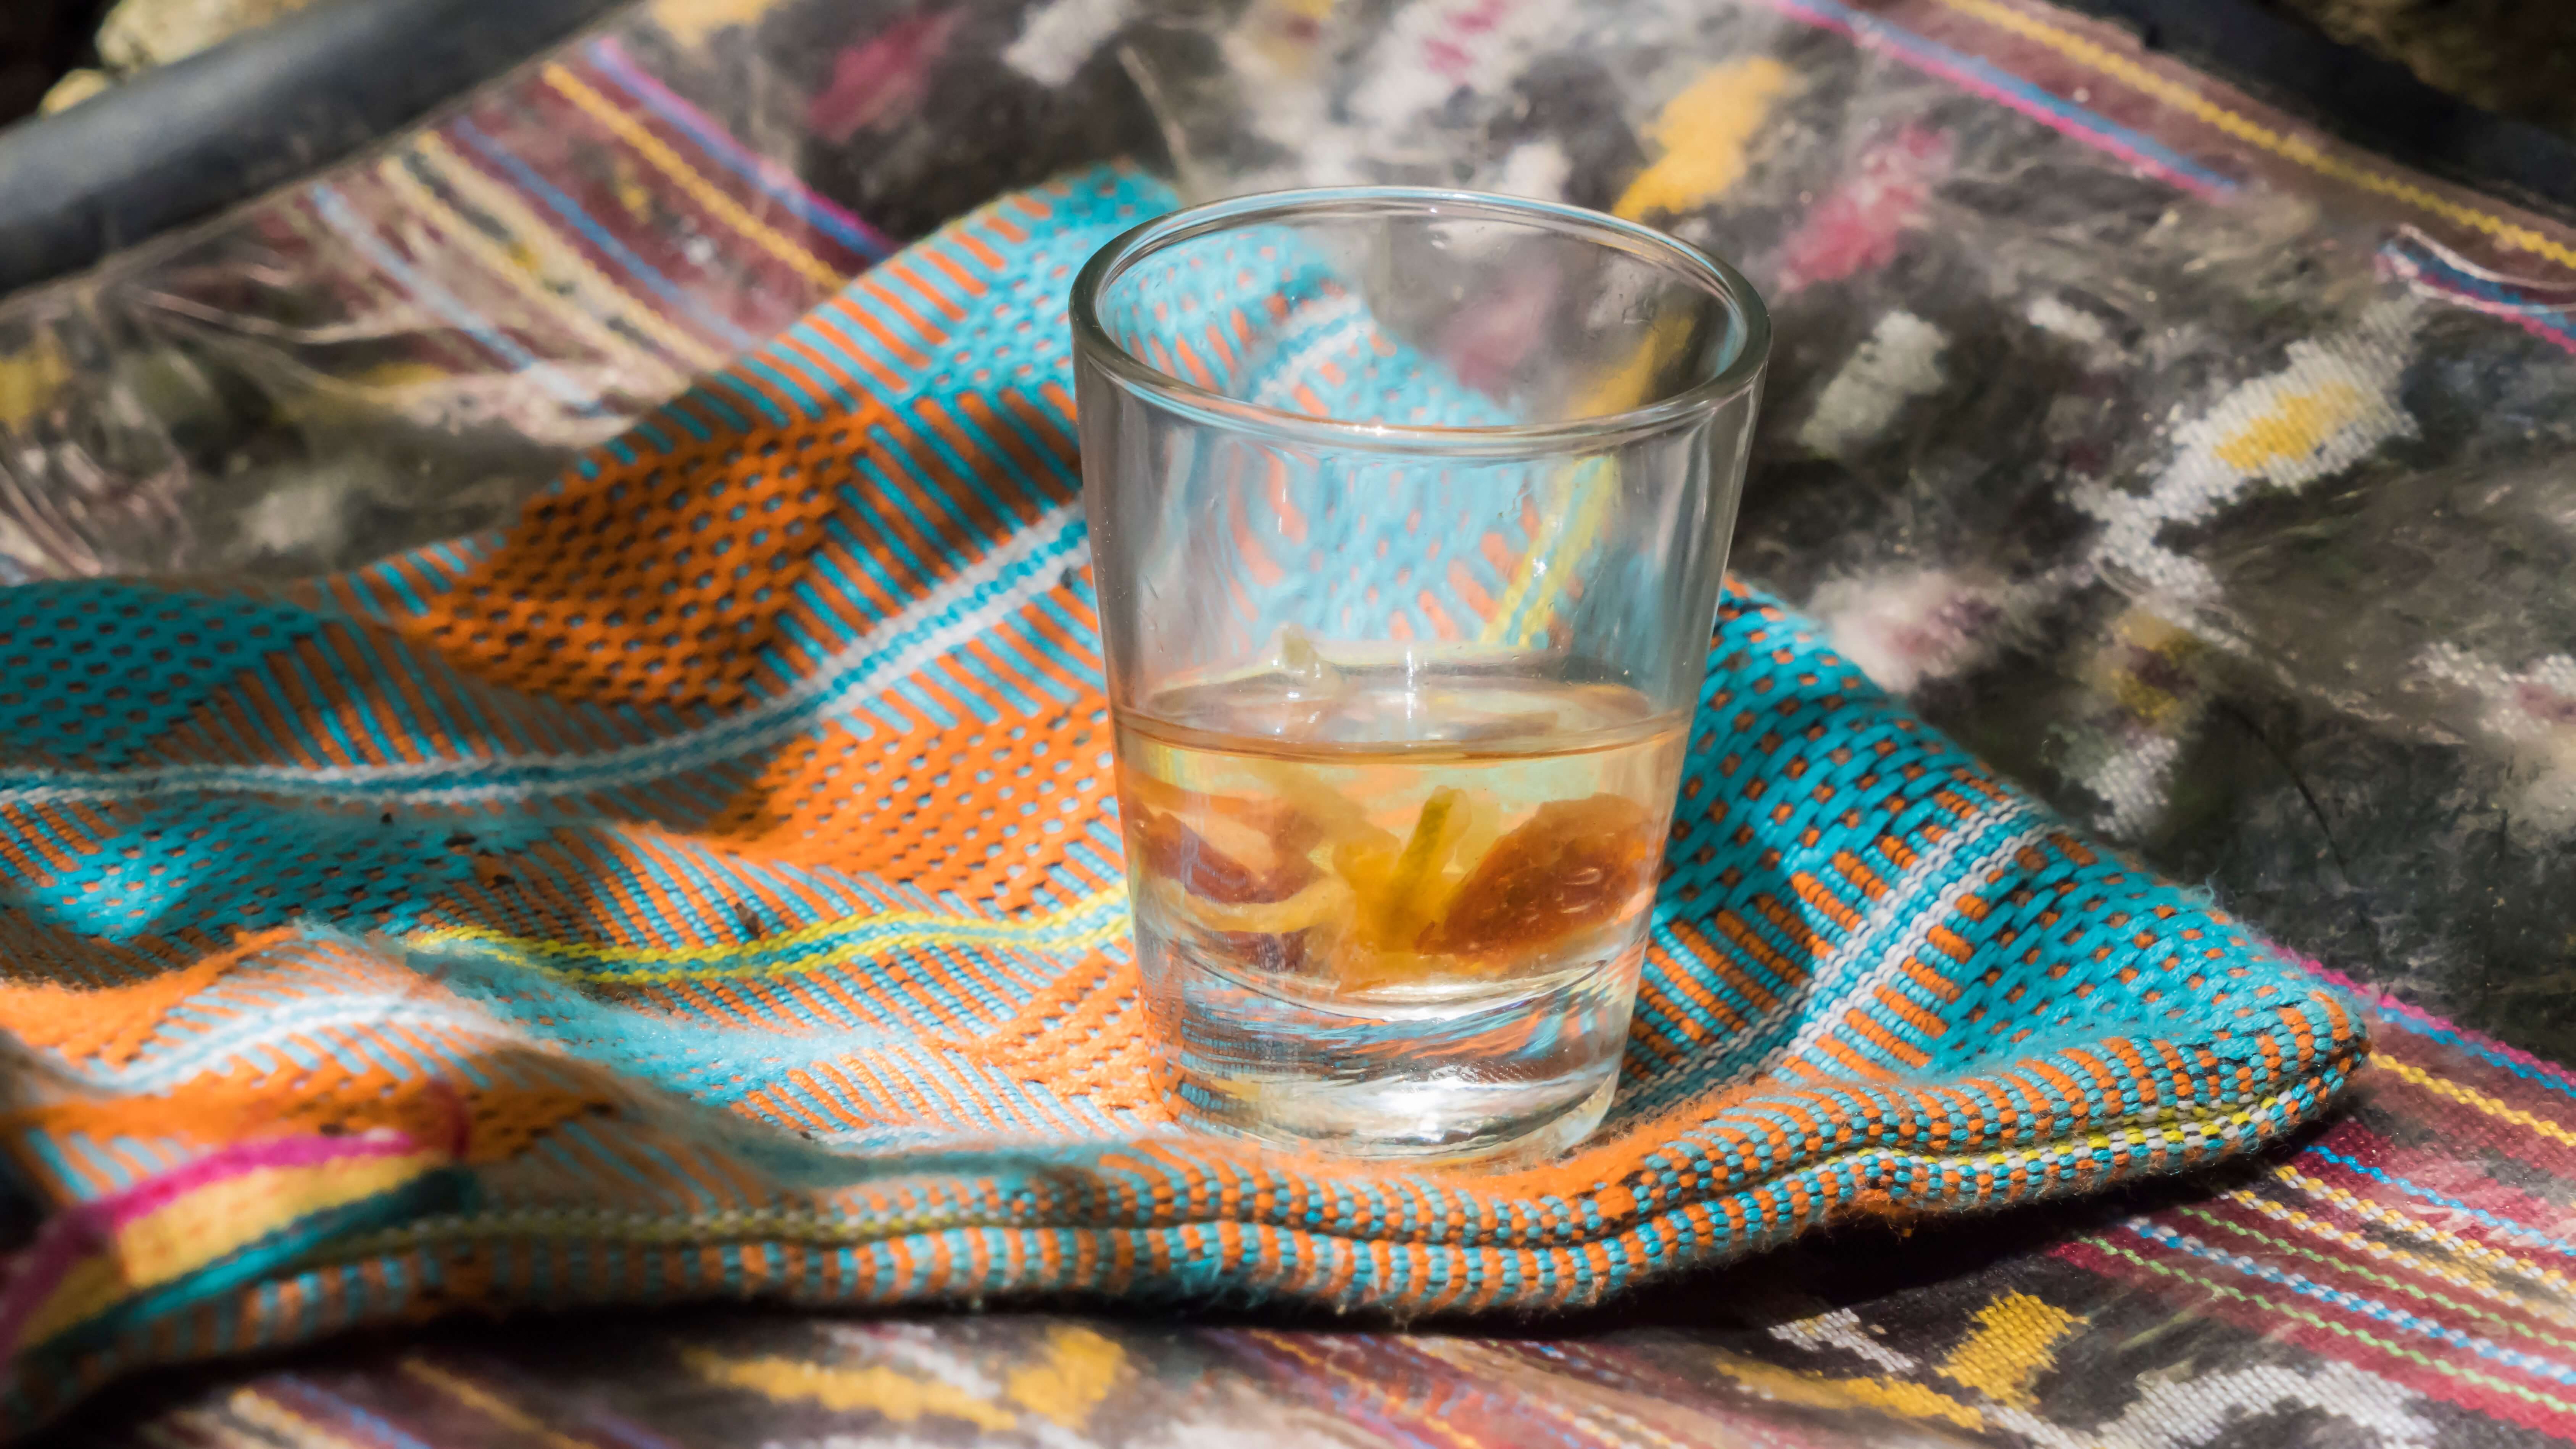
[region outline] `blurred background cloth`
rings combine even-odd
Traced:
[[[2413,169],[2096,19],[2024,0],[1425,0],[1340,8],[1320,0],[1053,0],[937,5],[661,0],[574,38],[375,149],[0,303],[0,576],[319,571],[487,525],[586,448],[939,220],[1080,159],[1144,153],[1203,195],[1308,181],[1436,181],[1560,198],[1651,220],[1741,262],[1773,301],[1780,338],[1736,566],[1827,621],[1847,654],[2055,805],[2291,943],[2384,988],[2389,1057],[2343,1122],[2295,1157],[2122,1219],[2040,1219],[1806,1253],[1682,1296],[1684,1324],[1634,1349],[1203,1328],[1087,1327],[1035,1320],[836,1328],[747,1319],[602,1327],[596,1356],[388,1346],[238,1384],[172,1386],[177,1405],[132,1433],[359,1438],[379,1419],[424,1442],[628,1442],[584,1412],[691,1444],[688,1412],[775,1440],[1085,1434],[1107,1443],[1196,1423],[1292,1443],[1286,1401],[1372,1425],[1355,1441],[1580,1442],[1839,1442],[2509,1444],[2570,1434],[2568,1083],[2542,1059],[2576,1060],[2576,599],[2576,240],[2545,193],[2506,200],[2498,177],[2576,176],[2545,132],[2486,126]],[[1094,1386],[1093,1409],[1056,1418],[1009,1397],[1017,1373]],[[1257,1361],[1275,1375],[1193,1400],[1146,1386]]]
[[[2436,89],[2493,112],[2576,134],[2576,12],[2501,0],[2250,0],[2239,8],[2250,23],[2318,31],[2356,48],[2351,54],[2384,58]],[[23,0],[0,19],[0,123],[38,109],[61,110],[113,85],[303,9],[314,0]],[[2084,0],[2095,13],[2126,14],[2148,22],[2182,13],[2162,0]]]

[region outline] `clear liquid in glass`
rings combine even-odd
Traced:
[[[1643,695],[1619,685],[1569,683],[1494,664],[1441,670],[1332,667],[1291,644],[1288,668],[1164,691],[1118,720],[1121,802],[1145,992],[1191,1108],[1211,1123],[1351,1154],[1406,1157],[1544,1154],[1581,1140],[1605,1112],[1615,1083],[1675,788],[1686,719],[1651,713]]]

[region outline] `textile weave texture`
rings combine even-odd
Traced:
[[[1161,1299],[1293,1299],[1412,1312],[1583,1304],[1657,1273],[1745,1254],[1840,1214],[1974,1209],[2074,1191],[2253,1148],[2316,1116],[2367,1049],[2364,1018],[2335,991],[2203,902],[2092,848],[1888,699],[1774,602],[1738,589],[1722,610],[1618,1107],[1596,1141],[1564,1161],[1506,1174],[1298,1160],[1194,1133],[1170,1118],[1136,1006],[1071,440],[1062,297],[1080,260],[1170,196],[1114,168],[997,201],[888,261],[784,334],[583,461],[507,531],[296,588],[38,582],[0,591],[0,1021],[15,1040],[10,1150],[56,1210],[0,1288],[8,1421],[25,1426],[118,1370],[465,1304],[554,1305],[753,1295],[817,1302],[958,1301],[1061,1288]],[[1461,590],[1445,613],[1472,621],[1484,591]]]
[[[1316,1321],[960,1314],[855,1321],[835,1315],[705,1311],[454,1327],[315,1349],[253,1371],[205,1372],[139,1413],[66,1425],[63,1444],[318,1449],[389,1443],[452,1449],[903,1445],[1280,1449],[1615,1449],[1672,1444],[1821,1449],[1974,1444],[2006,1449],[2201,1449],[2214,1444],[2382,1449],[2529,1449],[2576,1440],[2562,1201],[2572,1178],[2576,1082],[2566,1071],[2363,988],[2373,1052],[2326,1129],[2201,1173],[1994,1217],[1836,1228],[1734,1266],[1628,1295],[1603,1312],[1406,1333]]]

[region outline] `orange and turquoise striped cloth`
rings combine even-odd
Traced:
[[[969,1302],[1058,1289],[1173,1300],[1282,1298],[1410,1312],[1559,1306],[1772,1244],[1842,1213],[1971,1211],[2239,1153],[2318,1116],[2366,1050],[2364,1018],[2335,991],[2199,900],[2090,846],[1862,679],[1795,616],[1741,589],[1723,607],[1618,1105],[1595,1142],[1559,1163],[1505,1172],[1300,1159],[1188,1130],[1160,1096],[1130,959],[1069,408],[1064,298],[1076,265],[1115,232],[1172,202],[1159,183],[1113,168],[994,202],[908,250],[578,465],[509,528],[305,586],[36,582],[0,590],[0,994],[13,1085],[0,1142],[52,1214],[0,1284],[6,1422],[24,1428],[120,1371],[462,1307],[761,1297],[810,1303]]]

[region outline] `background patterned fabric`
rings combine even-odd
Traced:
[[[743,143],[899,238],[1103,142],[1065,117],[1134,114],[1117,72],[1140,75],[1184,172],[1210,191],[1336,163],[1616,204],[1628,198],[1754,270],[1785,324],[1738,562],[1831,622],[1837,646],[2010,773],[2286,939],[2395,991],[2336,1139],[2260,1170],[2086,1211],[2027,1210],[1963,1227],[1847,1228],[1596,1318],[1534,1322],[1502,1345],[1272,1319],[1247,1327],[1090,1323],[1123,1357],[1055,1349],[1066,1320],[580,1320],[379,1341],[239,1377],[160,1379],[63,1431],[63,1443],[464,1444],[1116,1442],[1609,1443],[2523,1444],[2565,1440],[2566,1077],[2541,1060],[2576,1054],[2560,987],[2575,926],[2558,826],[2564,695],[2568,232],[2554,221],[2386,164],[2099,27],[2037,4],[1928,0],[1593,7],[1519,3],[1155,8],[1079,2],[880,13],[843,4],[665,0],[618,31],[630,54]],[[92,449],[48,479],[34,516],[101,478],[180,505],[192,522],[120,551],[18,553],[39,568],[168,568],[184,535],[209,563],[274,486],[221,492],[231,443],[190,451]],[[198,394],[96,379],[170,324],[116,329],[19,374],[8,395],[63,399],[43,425],[62,437]],[[2169,612],[2121,573],[2064,595],[2056,569],[2141,536],[2217,576],[2219,606]],[[427,488],[387,494],[368,524],[280,561],[345,557],[454,532]],[[2181,483],[2115,535],[2083,502],[2107,485],[2148,500],[2169,468]],[[1360,86],[1382,72],[1374,113],[1410,119],[1391,151],[1359,145]],[[1100,1395],[1088,1413],[1049,1418],[1011,1394],[1044,1383]],[[2222,1255],[2168,1249],[2123,1222],[2137,1216]],[[551,470],[487,468],[496,495]],[[75,542],[100,536],[96,508],[66,525]],[[256,251],[208,267],[261,277]]]
[[[765,7],[670,1],[562,48],[366,159],[256,202],[199,232],[157,240],[86,275],[0,302],[0,578],[217,570],[291,576],[351,565],[493,525],[534,486],[706,373],[768,339],[887,251],[1005,190],[1132,147],[1145,131],[1133,90],[1044,89],[998,61],[1009,13],[912,14],[883,4],[813,4],[772,18],[758,46],[741,26]]]

